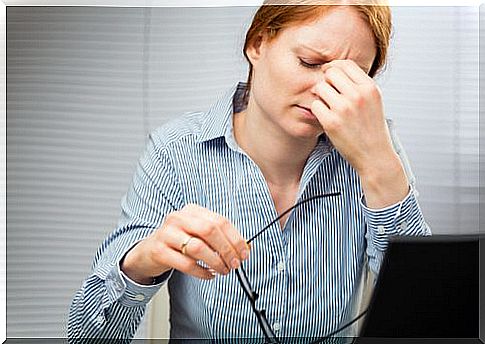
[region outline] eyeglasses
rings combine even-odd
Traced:
[[[243,267],[241,266],[235,270],[239,283],[248,299],[254,313],[257,318],[259,325],[266,339],[266,343],[280,343],[280,341],[273,330],[267,319],[265,310],[258,310],[256,306],[256,302],[259,297],[258,293],[254,291]],[[249,244],[255,239],[263,233],[284,216],[297,207],[301,205],[317,199],[335,196],[340,196],[340,192],[318,195],[302,200],[283,212],[279,216],[248,240],[246,242]],[[314,344],[319,343],[350,326],[365,315],[368,311],[368,308],[348,323],[324,337],[319,338],[311,342],[310,344]],[[169,203],[174,210],[178,210],[170,201]],[[168,198],[162,194],[164,198],[168,201]]]
[[[260,295],[253,289],[244,269],[241,264],[239,268],[235,270],[239,283],[250,303],[253,311],[258,321],[260,327],[266,339],[266,343],[280,343],[280,341],[274,332],[266,316],[266,311],[263,309],[259,310],[256,306],[256,302]],[[297,207],[303,204],[317,199],[338,196],[342,193],[336,191],[335,193],[331,193],[314,196],[303,200],[297,203],[282,213],[275,219],[247,241],[248,245],[255,239],[263,233],[284,216]],[[318,343],[327,338],[334,335],[351,325],[362,317],[368,311],[366,310],[352,320],[352,321],[329,334],[325,337],[320,338],[312,342],[311,344]]]

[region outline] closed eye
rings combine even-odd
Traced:
[[[311,63],[307,62],[300,58],[299,57],[299,62],[301,66],[306,67],[304,68],[315,69],[320,67],[325,63]]]

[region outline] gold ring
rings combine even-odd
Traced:
[[[181,248],[181,250],[182,254],[186,255],[186,248],[189,243],[193,238],[194,240],[194,237],[190,236],[182,243]]]

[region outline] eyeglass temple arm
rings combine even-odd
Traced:
[[[324,198],[328,197],[337,196],[341,194],[341,192],[333,192],[335,193],[330,193],[326,194],[313,196],[309,198],[303,200],[297,203],[285,211],[261,230],[248,240],[247,239],[247,244],[251,243],[251,242],[265,231],[284,216],[295,208],[303,204],[319,198]]]
[[[244,270],[241,265],[239,269],[235,269],[236,275],[240,284],[244,291],[247,297],[250,302],[252,309],[256,317],[266,339],[266,343],[281,343],[273,331],[265,315],[264,310],[259,311],[256,307],[256,299],[255,295],[257,295],[250,284]]]
[[[342,326],[336,330],[328,334],[324,337],[318,338],[317,340],[313,341],[310,343],[308,344],[315,344],[323,342],[323,341],[328,339],[338,333],[350,326],[361,318],[369,311],[369,307],[368,306],[365,310],[349,322]]]

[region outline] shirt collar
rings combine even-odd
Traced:
[[[233,114],[241,111],[245,108],[245,104],[243,104],[243,98],[246,88],[246,83],[240,82],[235,84],[229,89],[213,104],[212,104],[204,117],[199,136],[199,142],[205,142],[214,139],[226,136],[227,140],[227,134],[232,133],[233,124],[232,117],[233,119]]]

